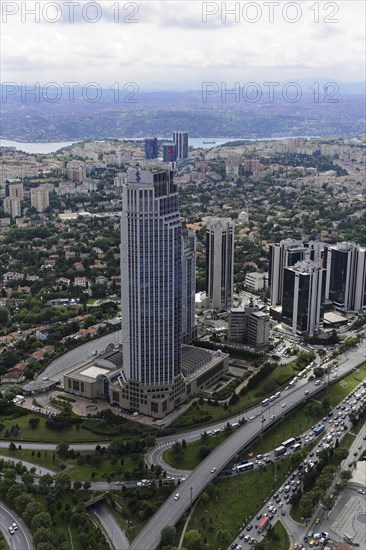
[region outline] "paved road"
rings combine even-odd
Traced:
[[[73,349],[51,362],[41,374],[35,379],[40,382],[45,376],[53,380],[59,380],[63,375],[72,370],[77,366],[82,364],[88,361],[95,356],[94,353],[96,349],[100,353],[104,352],[108,344],[111,343],[117,344],[122,338],[120,329],[119,330],[81,345]]]
[[[113,548],[117,550],[128,550],[130,544],[124,532],[116,521],[114,517],[110,512],[105,504],[102,502],[97,504],[94,508],[93,512],[96,516],[109,540],[112,544]]]
[[[256,415],[254,419],[238,429],[218,447],[212,451],[208,457],[189,475],[188,479],[179,486],[179,499],[175,500],[173,495],[166,500],[155,515],[147,524],[130,546],[131,550],[153,550],[159,546],[160,540],[160,532],[165,525],[175,525],[185,512],[218,472],[235,457],[238,452],[256,438],[262,429],[262,413],[266,420],[265,425],[268,426],[275,423],[278,417],[289,412],[325,387],[321,384],[316,387],[313,381],[300,380],[292,390],[283,392],[279,400],[266,407],[262,408],[262,412],[258,412],[259,407],[245,413],[246,418]],[[352,358],[337,367],[337,379],[364,361],[364,345],[357,349]],[[304,385],[310,394],[304,396]],[[216,467],[216,471],[213,475],[210,469]],[[274,414],[276,419],[270,419]]]
[[[8,456],[0,455],[0,459],[11,462],[20,463],[21,463],[29,469],[34,468],[36,469],[35,474],[38,475],[44,475],[48,474],[52,475],[56,475],[56,473],[54,470],[48,469],[33,463],[29,462],[13,457]]]
[[[9,544],[10,548],[12,542],[12,550],[34,550],[33,542],[29,531],[22,520],[13,512],[9,508],[0,503],[0,528]],[[17,523],[18,527],[15,531],[13,535],[10,535],[8,528],[13,522]]]

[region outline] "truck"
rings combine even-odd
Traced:
[[[260,533],[264,531],[268,526],[270,523],[270,518],[267,516],[266,516],[262,518],[258,524],[257,531],[258,529],[258,533]]]

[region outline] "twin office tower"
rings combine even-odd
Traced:
[[[188,158],[188,132],[180,131],[175,131],[173,134],[173,138],[172,142],[162,144],[162,156],[164,162],[172,162],[181,161]],[[157,159],[158,157],[159,148],[158,139],[155,137],[150,137],[145,139],[145,159],[150,160]]]
[[[314,241],[304,244],[296,240],[286,239],[279,243],[270,245],[269,280],[272,307],[282,306],[282,319],[292,327],[292,333],[313,335],[321,329],[323,318],[325,301],[335,308],[341,311],[363,311],[366,307],[366,250],[353,243],[344,242],[331,245]]]

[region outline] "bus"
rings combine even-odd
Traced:
[[[321,423],[312,430],[315,435],[317,436],[325,430],[325,425]]]
[[[270,522],[270,518],[267,516],[265,516],[259,521],[257,529],[260,534],[264,529],[266,529],[267,528]]]
[[[282,446],[286,447],[287,448],[288,448],[295,444],[296,441],[295,438],[291,438],[287,440],[283,442],[282,441]]]
[[[239,472],[241,472],[251,470],[254,468],[254,464],[251,462],[246,463],[248,464],[241,464],[236,467],[236,471]]]
[[[279,447],[274,450],[274,455],[277,457],[285,453],[286,451],[286,447],[282,446]]]
[[[264,406],[268,404],[269,403],[269,399],[267,398],[268,399],[264,399],[262,402],[262,406]]]

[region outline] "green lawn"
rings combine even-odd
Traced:
[[[1,531],[0,532],[0,550],[9,550],[9,546],[3,535]]]
[[[37,456],[38,452],[30,450],[17,450],[13,453],[10,453],[8,449],[0,449],[0,455],[13,457],[17,459],[23,460],[34,464],[35,466],[39,465],[54,471],[58,472],[62,470],[62,462],[56,455],[54,461],[53,458],[54,454],[53,451],[39,451],[40,456]]]
[[[233,434],[231,430],[226,433],[222,433],[218,435],[209,437],[206,445],[205,446],[201,440],[188,444],[185,450],[184,449],[180,455],[174,452],[173,448],[168,449],[163,455],[163,459],[172,466],[179,469],[189,470],[193,470],[201,461],[197,454],[198,449],[204,446],[212,450],[216,447],[230,435]]]
[[[132,472],[137,466],[135,461],[130,458],[125,458],[123,466],[119,462],[113,465],[110,459],[103,459],[100,465],[95,468],[89,464],[79,465],[70,468],[66,472],[73,481],[106,481],[107,477],[110,477],[112,481],[116,481],[123,480],[123,473],[127,471]],[[95,472],[95,476],[92,477],[93,472]]]
[[[290,540],[286,530],[281,521],[277,521],[274,525],[273,530],[274,536],[275,538],[270,540],[266,536],[262,542],[263,546],[263,550],[273,550],[274,548],[277,550],[290,550]]]
[[[195,508],[195,512],[189,524],[188,529],[198,529],[206,542],[205,550],[217,550],[219,544],[217,538],[218,531],[227,530],[229,535],[224,547],[237,536],[253,518],[266,500],[286,479],[288,467],[288,459],[277,465],[277,481],[274,481],[274,469],[273,465],[251,472],[215,481],[201,496]]]
[[[93,433],[85,428],[75,425],[60,431],[47,428],[45,424],[47,419],[34,414],[29,413],[21,417],[10,419],[4,416],[0,416],[0,422],[5,426],[1,433],[1,438],[4,439],[19,441],[20,443],[23,441],[32,441],[58,443],[61,441],[65,441],[70,443],[75,442],[90,442],[103,440],[102,439],[101,435]],[[20,433],[15,437],[5,438],[4,434],[6,429],[10,429],[14,424],[18,424],[20,428]],[[28,425],[28,420],[33,417],[37,417],[41,420],[35,429]]]

